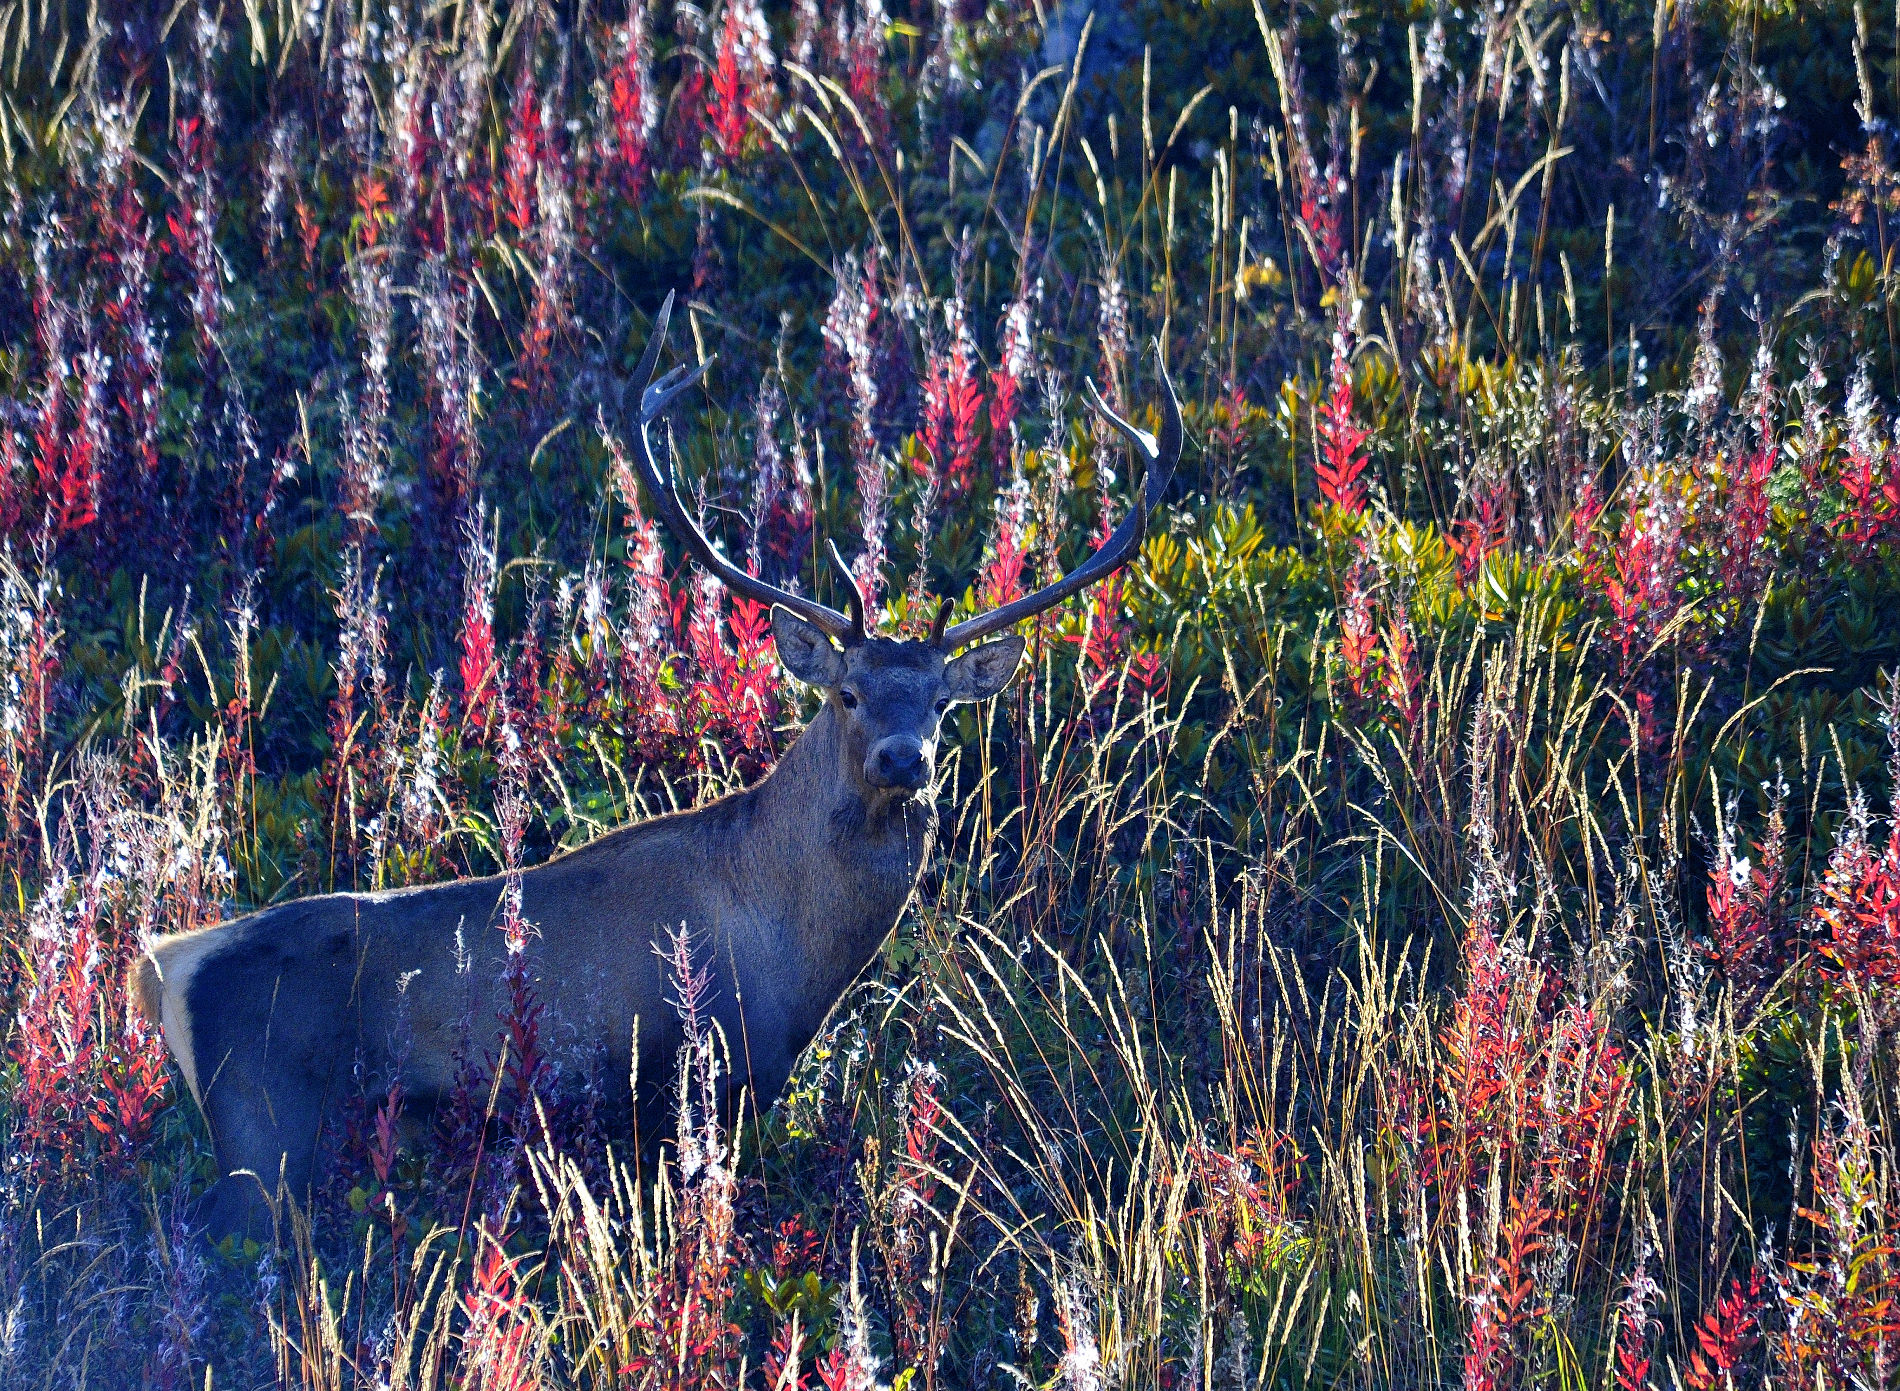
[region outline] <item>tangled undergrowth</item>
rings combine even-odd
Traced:
[[[0,1383],[24,1387],[826,1387],[1892,1387],[1896,1371],[1895,1025],[1900,1022],[1900,377],[1892,255],[1900,33],[1859,3],[1233,0],[817,6],[342,0],[103,13],[63,0],[0,0],[0,964],[6,1065],[0,1080]],[[769,770],[810,704],[778,668],[766,614],[677,560],[624,460],[623,375],[676,287],[705,384],[670,420],[667,447],[710,529],[753,572],[835,603],[824,543],[837,539],[893,632],[1006,601],[1089,553],[1130,503],[1122,447],[1077,407],[1085,376],[1137,421],[1152,409],[1158,355],[1183,385],[1190,447],[1138,565],[1029,625],[1030,667],[1011,692],[952,721],[938,852],[901,924],[770,1109],[729,1128],[714,1101],[730,1063],[690,933],[665,944],[687,1040],[674,1082],[679,1130],[656,1173],[604,1125],[585,1044],[543,1026],[563,980],[515,918],[504,1009],[469,1025],[450,1101],[417,1116],[400,1077],[358,1069],[327,1183],[269,1244],[202,1241],[192,1205],[216,1175],[204,1126],[125,1000],[128,967],[151,941],[289,898],[518,870],[629,821],[708,800]]]

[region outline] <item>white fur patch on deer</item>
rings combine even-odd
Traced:
[[[191,1016],[186,995],[201,964],[222,945],[221,929],[213,927],[158,943],[141,967],[153,970],[157,986],[156,1017],[149,1020],[160,1028],[170,1054],[177,1063],[195,1103],[204,1111],[204,1100],[200,1089]]]

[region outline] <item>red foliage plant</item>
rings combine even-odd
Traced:
[[[757,0],[727,0],[715,53],[707,109],[708,122],[715,151],[727,167],[738,163],[747,149],[753,109],[762,103],[769,105],[772,92],[769,76],[775,62],[768,25]]]
[[[1501,940],[1482,912],[1467,930],[1465,944],[1466,983],[1440,1040],[1442,1056],[1433,1096],[1416,1084],[1401,1085],[1401,1104],[1418,1144],[1423,1175],[1447,1210],[1456,1210],[1461,1193],[1480,1202],[1494,1172],[1515,1176],[1540,1196],[1530,1201],[1547,1212],[1544,1219],[1569,1225],[1593,1207],[1607,1178],[1615,1140],[1630,1124],[1632,1080],[1621,1050],[1610,1038],[1608,1018],[1591,1004],[1578,998],[1556,1006],[1564,982],[1556,971],[1529,958],[1516,940]]]
[[[49,491],[58,532],[72,532],[88,526],[98,518],[101,496],[101,464],[109,446],[104,419],[104,390],[107,368],[105,356],[96,345],[90,344],[80,355],[77,417],[66,444],[64,465]]]
[[[1634,743],[1651,755],[1659,749],[1665,734],[1657,715],[1658,689],[1649,659],[1659,639],[1669,631],[1683,607],[1685,479],[1676,469],[1655,460],[1632,473],[1630,491],[1632,496],[1607,557],[1602,542],[1587,536],[1583,543],[1582,577],[1602,595],[1611,612],[1609,631],[1617,649],[1619,676],[1631,697]],[[1588,497],[1573,518],[1578,527],[1588,527],[1600,505]],[[1634,439],[1628,445],[1634,452],[1642,443]]]
[[[925,1243],[926,1218],[937,1192],[938,1127],[943,1111],[937,1091],[942,1079],[936,1067],[926,1062],[914,1067],[905,1082],[903,1153],[896,1159],[888,1237],[883,1240],[887,1285],[893,1294],[893,1337],[898,1357],[907,1363],[934,1369],[941,1354],[945,1330],[939,1321],[929,1317],[925,1304],[933,1273],[929,1268],[931,1254]]]
[[[999,338],[998,366],[990,371],[990,422],[992,439],[999,465],[1007,462],[1012,452],[1023,381],[1034,365],[1034,326],[1029,303],[1019,299],[1011,302],[1004,312]]]
[[[1086,596],[1088,604],[1086,625],[1082,633],[1067,635],[1067,640],[1079,644],[1085,690],[1092,701],[1111,700],[1130,632],[1122,616],[1124,576],[1119,572],[1092,588]],[[1110,513],[1105,506],[1098,516],[1097,533],[1092,544],[1098,549],[1108,540],[1113,526]]]
[[[1485,559],[1505,546],[1509,539],[1508,492],[1500,482],[1478,489],[1474,504],[1474,514],[1459,519],[1445,539],[1457,560],[1457,570],[1460,582],[1468,586],[1474,582]]]
[[[722,618],[724,587],[706,576],[695,586],[692,616],[688,626],[688,647],[695,669],[687,700],[695,742],[711,738],[739,763],[739,771],[749,779],[761,774],[773,759],[771,734],[779,715],[779,670],[770,632],[770,617],[765,605],[745,598],[733,598],[729,623],[732,642],[727,642]]]
[[[970,338],[961,297],[954,297],[943,305],[949,347],[930,352],[923,384],[924,408],[923,443],[938,467],[948,498],[954,500],[968,493],[977,443],[976,430],[983,402],[976,369],[975,345]]]
[[[1774,417],[1777,401],[1769,375],[1770,360],[1764,347],[1759,355],[1746,400],[1752,406],[1756,438],[1751,446],[1741,449],[1724,471],[1720,531],[1715,540],[1720,560],[1723,591],[1729,601],[1739,606],[1757,598],[1770,566],[1762,547],[1773,515],[1767,487],[1778,462]]]
[[[1201,1199],[1189,1213],[1202,1219],[1209,1276],[1222,1282],[1251,1270],[1277,1250],[1295,1232],[1292,1205],[1304,1157],[1293,1139],[1282,1132],[1256,1133],[1230,1155],[1202,1142],[1188,1148],[1188,1171]]]
[[[799,1310],[794,1309],[779,1322],[761,1364],[766,1391],[805,1391],[809,1384],[809,1374],[801,1369],[801,1360],[813,1331],[804,1325]],[[773,1233],[770,1262],[773,1278],[781,1283],[819,1266],[823,1251],[823,1239],[808,1227],[800,1215],[783,1219]]]
[[[1763,1271],[1757,1265],[1746,1276],[1733,1279],[1729,1292],[1719,1299],[1715,1308],[1706,1313],[1696,1327],[1697,1344],[1683,1379],[1690,1391],[1732,1391],[1736,1384],[1735,1375],[1759,1341],[1759,1318],[1765,1304]]]
[[[625,201],[636,206],[649,171],[649,144],[659,119],[659,108],[652,67],[653,55],[645,0],[634,0],[616,40],[620,52],[608,79],[608,167]]]
[[[496,581],[496,556],[483,505],[480,501],[464,520],[462,557],[463,589],[462,617],[458,635],[460,651],[458,665],[465,716],[478,730],[485,725],[499,685],[493,621],[493,593]]]
[[[1420,668],[1416,643],[1408,614],[1402,611],[1386,625],[1381,654],[1381,683],[1385,694],[1405,729],[1415,729],[1423,707],[1423,673]]]
[[[1509,1214],[1500,1227],[1501,1246],[1475,1281],[1471,1297],[1472,1323],[1463,1363],[1465,1391],[1500,1391],[1514,1385],[1524,1327],[1542,1314],[1536,1282],[1529,1268],[1530,1258],[1545,1247],[1541,1234],[1553,1213],[1533,1203],[1525,1205],[1513,1198]]]
[[[1374,682],[1378,657],[1379,639],[1373,604],[1365,579],[1366,567],[1361,557],[1348,569],[1344,581],[1344,594],[1338,616],[1340,626],[1339,655],[1355,699],[1363,700],[1368,697]]]
[[[1900,812],[1890,816],[1884,841],[1876,846],[1870,836],[1870,818],[1863,793],[1850,790],[1849,811],[1829,860],[1815,901],[1814,914],[1822,939],[1818,948],[1831,974],[1865,990],[1873,990],[1889,996],[1900,987]],[[1900,736],[1896,736],[1896,749],[1900,752]]]
[[[125,980],[130,947],[103,922],[113,885],[104,870],[96,866],[76,880],[63,870],[55,871],[29,912],[25,927],[25,978],[8,1057],[18,1072],[10,1100],[15,1111],[12,1160],[32,1184],[71,1178],[96,1153],[116,1169],[126,1163],[150,1133],[167,1088],[163,1050],[154,1030],[119,1023],[127,1018]]]
[[[523,73],[510,114],[507,138],[502,157],[500,218],[534,263],[533,290],[527,320],[522,329],[513,384],[537,396],[549,386],[548,370],[556,331],[566,320],[565,292],[566,266],[573,242],[573,215],[570,164],[560,145],[560,126],[551,100],[538,93],[531,62],[524,62]]]
[[[1661,1294],[1660,1286],[1649,1272],[1647,1246],[1640,1238],[1636,1264],[1626,1284],[1624,1295],[1617,1305],[1612,1367],[1617,1391],[1650,1391],[1650,1366],[1649,1338],[1656,1322],[1651,1310]]]
[[[34,324],[43,377],[34,424],[34,457],[38,496],[46,526],[55,537],[90,525],[97,517],[100,494],[100,467],[108,446],[104,416],[105,356],[89,340],[75,359],[68,359],[68,339],[74,324],[57,288],[49,238],[43,230],[34,240]],[[82,338],[91,339],[90,321],[81,323]],[[76,394],[68,382],[76,378]]]
[[[461,1342],[462,1364],[467,1391],[534,1391],[543,1384],[535,1365],[533,1317],[530,1300],[518,1277],[518,1259],[507,1256],[503,1240],[481,1218],[476,1229],[478,1245],[471,1281],[462,1299],[462,1312],[466,1322]]]
[[[1900,1271],[1896,1270],[1894,1236],[1886,1202],[1888,1179],[1856,1085],[1846,1088],[1836,1114],[1819,1127],[1812,1146],[1812,1206],[1797,1206],[1797,1214],[1815,1233],[1809,1250],[1787,1261],[1787,1276],[1777,1282],[1785,1323],[1772,1342],[1789,1385],[1875,1386],[1888,1380],[1893,1336],[1900,1331]]]
[[[1330,384],[1317,412],[1318,455],[1314,466],[1322,502],[1354,517],[1366,509],[1368,490],[1363,474],[1369,462],[1363,448],[1370,432],[1356,421],[1353,376],[1349,358],[1351,331],[1348,316],[1350,311],[1342,306],[1339,325],[1334,334]]]
[[[795,1310],[775,1329],[773,1339],[761,1362],[763,1384],[767,1391],[807,1391],[810,1375],[801,1369],[801,1356],[807,1339],[798,1314]]]
[[[1780,910],[1785,842],[1785,811],[1779,794],[1771,807],[1767,831],[1755,848],[1759,863],[1735,852],[1732,840],[1734,807],[1718,825],[1716,854],[1706,894],[1710,938],[1708,953],[1727,982],[1735,989],[1740,1007],[1747,1008],[1758,1001],[1783,963],[1784,947]]]
[[[657,526],[643,514],[630,462],[615,441],[612,448],[613,474],[616,490],[629,517],[625,564],[630,582],[628,615],[621,630],[619,648],[620,679],[632,710],[647,712],[646,738],[672,733],[671,706],[661,682],[672,604]]]
[[[356,215],[352,223],[358,244],[363,249],[373,249],[395,219],[394,211],[391,207],[387,180],[366,174],[358,181],[354,195]]]
[[[1844,503],[1833,521],[1835,533],[1857,557],[1865,558],[1900,517],[1900,476],[1895,476],[1892,459],[1880,439],[1881,429],[1866,366],[1860,363],[1849,384],[1845,456],[1840,465],[1839,481]]]
[[[1674,616],[1680,606],[1679,586],[1682,576],[1682,501],[1673,477],[1659,468],[1648,470],[1639,481],[1635,497],[1624,516],[1613,552],[1613,572],[1603,575],[1603,592],[1613,614],[1612,634],[1625,677],[1631,674],[1634,662]]]
[[[502,196],[498,212],[516,238],[527,238],[537,222],[540,168],[546,156],[547,134],[544,127],[544,114],[531,64],[525,66],[512,104],[501,173]]]
[[[841,56],[845,70],[847,91],[869,127],[872,144],[880,148],[888,144],[890,119],[881,85],[889,20],[883,0],[860,0],[855,22],[850,24]],[[854,121],[847,129],[854,141],[863,138]]]
[[[647,757],[676,767],[701,768],[709,745],[718,745],[733,761],[733,771],[748,780],[762,773],[776,757],[771,735],[781,714],[779,672],[766,608],[750,600],[731,599],[729,613],[726,590],[709,578],[677,590],[667,579],[658,529],[641,511],[630,467],[616,442],[611,446],[613,480],[630,520],[626,564],[631,586],[627,618],[620,629],[616,657],[629,736]],[[788,507],[809,508],[803,469],[782,493]]]
[[[1015,466],[1008,484],[999,491],[995,500],[995,528],[989,554],[978,580],[978,603],[985,608],[995,608],[1012,601],[1024,594],[1023,577],[1029,557],[1027,526],[1029,489],[1020,467]]]
[[[1269,44],[1269,56],[1280,86],[1287,129],[1289,162],[1298,203],[1296,219],[1307,249],[1324,283],[1338,293],[1350,279],[1339,201],[1348,188],[1341,166],[1336,130],[1329,164],[1322,174],[1312,148],[1303,79],[1303,67],[1297,51],[1283,38]]]

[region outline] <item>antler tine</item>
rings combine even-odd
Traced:
[[[867,639],[866,607],[863,593],[852,570],[842,557],[834,539],[827,538],[827,545],[831,562],[845,587],[852,631],[849,641],[861,642]]]
[[[677,493],[670,464],[663,470],[653,455],[646,428],[678,397],[695,384],[711,364],[711,358],[695,367],[676,367],[654,380],[675,297],[670,291],[660,310],[636,375],[641,391],[632,444],[633,463],[654,499],[659,518],[699,563],[736,594],[767,605],[780,605],[815,625],[834,639],[843,642],[861,640],[863,631],[861,612],[856,621],[832,608],[776,587],[745,572],[727,560],[693,520]]]
[[[1090,381],[1085,382],[1091,407],[1134,446],[1144,463],[1144,485],[1127,514],[1104,545],[1077,568],[1045,588],[949,628],[940,640],[947,651],[962,647],[1054,606],[1126,565],[1138,551],[1151,513],[1159,506],[1180,457],[1183,435],[1177,395],[1164,363],[1159,372],[1162,387],[1163,424],[1159,442],[1110,410]]]
[[[930,641],[937,644],[942,641],[949,615],[952,609],[952,601],[947,597],[941,597],[930,630]]]

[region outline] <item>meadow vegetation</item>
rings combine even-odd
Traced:
[[[1841,0],[1101,0],[670,0],[180,0],[166,8],[0,0],[0,1380],[24,1388],[1210,1388],[1884,1388],[1900,1383],[1900,811],[1900,343],[1896,339],[1900,15]],[[824,544],[836,539],[893,633],[1005,601],[1086,555],[1130,505],[1131,459],[1081,405],[1083,382],[1151,426],[1161,361],[1182,386],[1189,447],[1137,565],[1035,622],[1018,685],[952,719],[937,854],[909,911],[772,1108],[727,1126],[712,1099],[732,1062],[690,934],[666,944],[688,1040],[675,1077],[677,1133],[656,1170],[599,1122],[599,1043],[544,1026],[563,981],[511,917],[508,1007],[466,1022],[453,1097],[418,1117],[399,1079],[361,1068],[330,1129],[334,1177],[266,1243],[202,1240],[192,1204],[217,1175],[202,1121],[126,1000],[128,968],[151,941],[293,897],[517,871],[624,824],[759,778],[812,706],[777,664],[766,613],[698,573],[652,520],[625,457],[624,379],[672,288],[678,360],[719,359],[663,434],[709,532],[756,573],[840,605]]]

